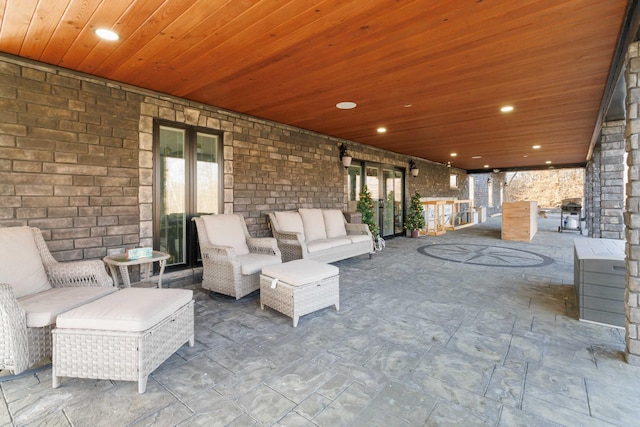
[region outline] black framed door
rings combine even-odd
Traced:
[[[374,209],[380,229],[380,235],[384,238],[389,238],[403,234],[404,222],[404,169],[399,168],[389,165],[376,164],[367,162],[365,165],[365,183],[372,195],[374,202]]]

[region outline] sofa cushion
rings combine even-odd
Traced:
[[[249,249],[246,243],[246,238],[241,218],[237,215],[233,214],[221,214],[219,215],[206,215],[202,216],[204,222],[207,235],[211,243],[215,245],[226,246],[232,247],[235,251],[235,255],[243,255],[249,253]]]
[[[189,302],[193,299],[193,290],[177,289],[127,288],[76,308],[58,316],[56,324],[57,328],[83,329],[134,332],[144,331],[154,326]]]
[[[254,253],[250,253],[237,257],[237,261],[241,264],[241,273],[244,275],[250,275],[260,273],[263,267],[267,266],[281,263],[281,258],[277,256],[273,255],[262,254]]]
[[[301,208],[299,211],[303,224],[305,239],[308,242],[327,238],[323,215],[321,209],[313,209]]]
[[[368,235],[349,235],[346,237],[350,239],[352,243],[358,243],[368,241],[368,242],[372,242],[372,240],[370,236]]]
[[[26,314],[26,321],[27,327],[42,327],[56,323],[56,318],[61,314],[65,312],[114,292],[117,291],[117,287],[110,287],[86,286],[84,287],[70,287],[54,288],[38,293],[29,295],[18,299],[18,302]]]
[[[28,227],[0,227],[0,283],[9,283],[13,288],[16,298],[22,297],[51,289],[40,254],[34,239],[32,230]]]
[[[290,232],[301,233],[304,241],[305,240],[303,223],[301,217],[299,213],[294,211],[283,211],[281,212],[276,212],[274,213],[279,229],[284,232]]]
[[[346,237],[342,238],[338,237],[337,238],[325,239],[318,240],[311,242],[307,242],[307,248],[309,253],[313,253],[324,250],[328,250],[336,247],[348,245],[352,244],[351,240]]]
[[[322,210],[325,225],[327,238],[340,237],[346,236],[347,232],[346,232],[344,216],[342,212],[338,210],[333,209]]]

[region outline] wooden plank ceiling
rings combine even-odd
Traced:
[[[627,0],[322,0],[1,0],[0,51],[327,134],[413,156],[453,165],[468,170],[544,167],[549,160],[555,166],[585,164],[627,4]],[[121,36],[115,43],[98,39],[92,30],[109,27]],[[353,101],[358,106],[351,110],[337,110],[336,102]],[[499,112],[502,105],[513,105],[515,110],[507,115]],[[385,135],[375,132],[380,125],[387,128]]]

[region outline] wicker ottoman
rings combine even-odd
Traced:
[[[139,394],[145,392],[148,375],[185,343],[194,344],[194,313],[193,290],[179,289],[126,288],[57,316],[56,327],[53,331],[52,384],[55,389],[60,385],[60,377],[69,377],[137,381]]]
[[[281,264],[264,267],[260,279],[260,303],[263,310],[265,305],[293,318],[293,327],[297,326],[299,317],[333,305],[339,311],[339,269],[334,266],[311,260],[300,259]]]

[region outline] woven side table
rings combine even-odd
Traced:
[[[139,393],[145,393],[148,375],[184,344],[194,345],[194,304],[192,291],[183,289],[126,288],[59,315],[53,333],[52,384],[54,389],[60,385],[60,377],[67,377],[137,381]]]
[[[292,318],[294,327],[296,327],[300,317],[324,308],[334,305],[337,311],[339,310],[339,269],[334,266],[311,260],[300,259],[281,264],[274,265],[263,268],[260,278],[260,303],[263,310],[265,305]]]

